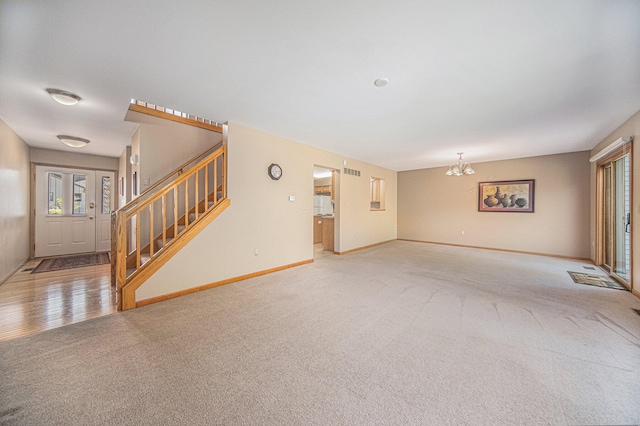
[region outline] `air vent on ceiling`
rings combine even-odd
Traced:
[[[344,174],[347,175],[358,176],[358,178],[361,174],[362,173],[358,170],[348,168],[344,168]]]

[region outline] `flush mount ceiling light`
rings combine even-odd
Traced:
[[[382,87],[386,86],[389,82],[389,79],[387,78],[379,78],[374,81],[374,85],[378,87]]]
[[[475,173],[471,166],[468,162],[463,162],[462,158],[463,152],[458,152],[459,158],[457,163],[451,165],[445,174],[448,176],[455,176],[470,175]]]
[[[57,137],[61,142],[70,147],[75,148],[81,148],[86,146],[91,141],[86,139],[72,136],[64,135],[58,135]]]
[[[53,99],[57,102],[63,105],[72,106],[77,104],[81,99],[79,96],[72,93],[56,89],[50,89],[45,89]]]

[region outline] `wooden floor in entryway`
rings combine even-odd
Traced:
[[[31,274],[31,270],[43,259],[35,259],[27,262],[10,278],[0,286],[0,341],[8,340],[117,312],[115,295],[110,284],[110,264]]]

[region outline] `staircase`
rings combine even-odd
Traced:
[[[168,175],[135,199],[112,214],[112,284],[116,286],[118,310],[128,310],[136,307],[135,291],[141,285],[196,235],[231,204],[226,193],[226,147],[222,144],[208,150]]]

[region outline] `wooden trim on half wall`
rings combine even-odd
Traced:
[[[140,113],[188,125],[222,134],[223,130],[221,125],[210,124],[188,118],[186,118],[162,111],[160,111],[135,104],[129,104],[129,110]]]
[[[192,293],[201,291],[236,282],[248,279],[299,266],[313,262],[313,259],[309,259],[303,261],[264,270],[244,275],[223,280],[207,284],[186,289],[164,295],[138,301],[136,301],[136,308],[170,299]]]

